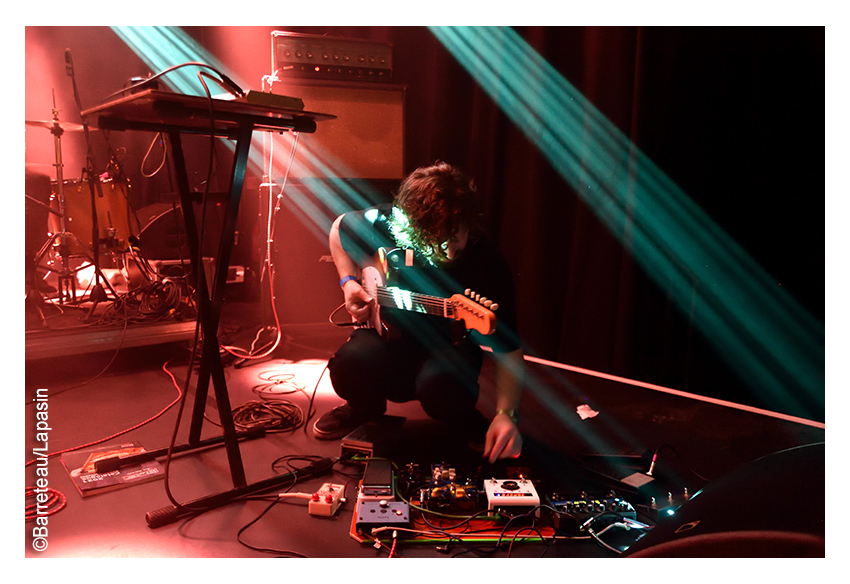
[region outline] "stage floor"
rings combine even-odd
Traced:
[[[26,487],[37,486],[35,449],[43,445],[37,434],[37,394],[49,406],[48,444],[47,485],[65,498],[65,507],[50,516],[46,550],[33,550],[33,521],[25,525],[25,557],[80,558],[245,558],[287,556],[322,558],[387,558],[391,545],[357,541],[351,532],[361,465],[336,463],[331,472],[247,498],[156,528],[148,527],[146,514],[172,505],[168,495],[181,504],[234,487],[225,450],[220,447],[173,457],[167,478],[84,497],[77,491],[58,453],[113,437],[102,444],[137,442],[147,449],[166,447],[174,434],[181,390],[186,379],[190,342],[163,337],[160,342],[68,354],[29,355],[26,362],[25,449]],[[715,480],[754,460],[788,448],[825,442],[825,426],[643,386],[533,359],[528,362],[529,382],[519,422],[526,443],[521,458],[489,465],[462,440],[426,416],[417,403],[391,404],[387,413],[404,419],[395,438],[380,446],[399,469],[447,462],[468,476],[507,478],[518,469],[532,477],[538,494],[593,495],[613,491],[636,506],[639,522],[653,524],[652,498],[662,508],[670,497],[678,504]],[[318,441],[307,428],[319,416],[342,402],[333,393],[324,365],[349,331],[322,323],[284,326],[280,345],[269,358],[226,366],[226,379],[232,408],[253,402],[284,401],[310,419],[305,426],[241,442],[239,449],[248,484],[305,466],[315,458],[340,458],[341,441]],[[558,536],[539,543],[516,537],[498,542],[460,537],[438,542],[400,539],[392,553],[407,558],[502,557],[616,558],[618,554],[588,537]],[[344,484],[347,500],[332,518],[308,514],[308,500],[275,497],[281,491],[313,493],[325,483]],[[225,306],[224,324],[241,323],[227,341],[248,347],[257,329],[242,325],[251,321]],[[658,453],[653,484],[641,491],[617,480],[634,472],[645,473],[653,453]],[[479,407],[485,414],[493,411],[492,369],[487,360]],[[206,404],[203,437],[218,436],[218,412],[211,392]],[[190,390],[178,432],[178,443],[186,440],[195,392]],[[610,531],[605,540],[622,550],[635,535]]]

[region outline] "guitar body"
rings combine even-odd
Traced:
[[[377,300],[379,288],[385,284],[382,275],[378,269],[372,266],[366,266],[361,271],[361,284],[363,288],[372,298]],[[373,304],[370,316],[367,322],[361,324],[360,328],[373,328],[385,339],[391,336],[391,332],[389,328],[381,319],[381,304],[377,301]]]

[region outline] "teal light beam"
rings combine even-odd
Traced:
[[[276,189],[283,184],[292,143],[291,133],[272,134],[267,146],[279,153],[271,162],[270,168],[266,168],[267,145],[255,136],[250,153],[250,167],[253,174],[267,176],[272,184],[271,195],[284,197],[317,238],[326,240],[332,219],[349,208],[362,208],[377,201],[377,194],[365,188],[355,188],[340,177],[352,177],[351,173],[335,157],[312,144],[309,135],[300,136],[292,173],[297,176],[319,176],[326,180],[311,182],[309,190],[289,189],[284,194]],[[112,26],[113,30],[155,74],[174,66],[193,62],[204,63],[226,75],[242,87],[249,87],[242,79],[179,27],[157,26]],[[189,95],[206,96],[205,92],[197,76],[199,67],[183,67],[170,72],[159,79],[173,91]],[[232,150],[233,144],[225,140],[225,144]],[[215,88],[209,87],[214,96],[217,92]],[[307,196],[310,190],[315,197]]]
[[[112,30],[137,54],[154,74],[176,65],[193,62],[203,63],[226,75],[243,88],[251,86],[179,27],[159,26],[113,26]],[[375,200],[375,193],[363,189],[359,192],[340,178],[354,175],[332,156],[310,144],[309,135],[302,135],[300,139],[293,170],[297,176],[321,176],[327,179],[328,186],[317,184],[313,187],[319,200],[328,207],[328,213],[320,212],[303,197],[295,203],[306,213],[317,220],[317,226],[326,236],[329,223],[318,218],[331,213],[339,214],[346,209],[339,201],[346,201],[358,206]],[[268,174],[282,184],[291,144],[290,134],[286,133],[282,135],[272,134],[276,149],[282,153],[274,162],[274,168],[266,169],[264,159],[266,152],[259,139],[255,138],[250,154],[252,171],[258,174]],[[187,67],[175,70],[160,78],[170,89],[184,94],[202,96],[206,95],[197,77],[198,67]],[[210,87],[213,96],[217,93],[216,88]]]
[[[227,73],[223,64],[194,40],[179,27],[157,26],[112,26],[112,30],[135,52],[150,69],[152,73],[158,73],[170,67],[192,62],[201,62],[231,77],[236,83],[241,85],[241,81]],[[198,67],[186,67],[176,70],[159,79],[173,91],[188,95],[202,96],[206,95],[197,77]],[[224,93],[224,89],[211,87],[211,94]]]
[[[293,168],[295,176],[324,176],[326,185],[316,181],[311,187],[320,205],[310,202],[306,196],[296,193],[292,203],[313,221],[313,231],[318,236],[322,231],[326,238],[330,223],[326,220],[329,215],[335,216],[347,210],[345,205],[350,204],[357,208],[373,203],[376,199],[376,194],[368,189],[357,189],[339,177],[352,177],[352,173],[330,154],[312,145],[308,135],[302,135],[300,139]],[[226,75],[242,87],[250,86],[179,27],[159,26],[113,26],[112,30],[125,42],[154,73],[159,73],[170,67],[191,62],[203,63]],[[290,134],[286,133],[282,135],[272,134],[275,149],[281,153],[273,162],[274,168],[265,169],[265,147],[256,136],[250,152],[251,172],[262,175],[269,174],[272,181],[282,185],[292,142]],[[197,77],[198,67],[184,67],[173,71],[160,78],[171,90],[185,94],[202,96],[206,95]],[[209,87],[213,95],[217,93],[215,88]]]
[[[824,325],[801,308],[754,260],[689,199],[685,193],[512,29],[501,27],[431,27],[433,34],[455,57],[582,198],[663,290],[667,290],[682,312],[691,312],[695,324],[737,372],[792,410],[803,407],[798,395],[822,396],[824,389]]]
[[[150,69],[153,74],[160,73],[171,67],[188,63],[202,63],[226,75],[241,87],[246,87],[245,82],[232,72],[219,60],[179,27],[157,26],[112,26],[112,30]],[[205,67],[187,66],[178,68],[160,77],[159,80],[171,90],[181,94],[207,97],[198,75],[199,71],[204,70],[214,76],[216,74]],[[249,167],[254,174],[262,174],[264,156],[261,140],[254,136],[249,154]],[[213,97],[225,93],[225,90],[209,80],[205,81]],[[232,152],[235,147],[231,141],[222,141]]]

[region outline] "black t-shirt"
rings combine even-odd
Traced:
[[[389,264],[402,266],[388,274],[388,284],[413,292],[446,298],[469,289],[498,304],[496,312],[496,333],[484,336],[473,330],[471,339],[500,353],[518,349],[521,345],[517,330],[515,296],[512,273],[502,254],[491,238],[484,233],[470,233],[467,244],[454,260],[436,268],[419,254],[414,252],[412,266],[404,266],[405,261]],[[403,247],[394,235],[388,220],[392,205],[383,205],[375,208],[345,214],[340,224],[340,238],[344,250],[360,266],[371,264],[379,249],[391,250]],[[399,330],[428,339],[432,331],[442,338],[450,338],[452,320],[419,313],[382,308],[381,317]],[[405,255],[403,249],[396,252]]]

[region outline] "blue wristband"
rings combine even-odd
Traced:
[[[359,279],[355,276],[351,275],[349,275],[342,278],[339,283],[340,287],[343,287],[346,282],[353,280],[357,282],[358,284],[360,283]]]

